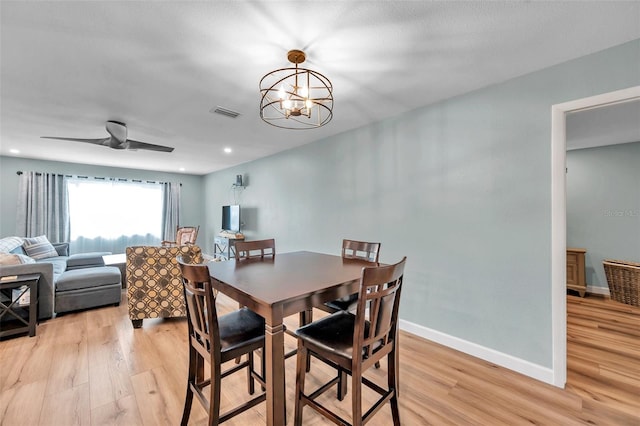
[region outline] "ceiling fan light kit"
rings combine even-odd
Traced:
[[[266,123],[281,128],[299,130],[318,128],[326,124],[332,119],[333,101],[333,91],[331,81],[320,72],[298,66],[306,60],[306,54],[300,50],[290,50],[287,55],[288,60],[296,66],[278,69],[263,76],[259,84],[261,96],[260,109],[260,116]]]

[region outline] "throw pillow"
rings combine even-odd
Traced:
[[[25,251],[28,256],[34,259],[41,259],[53,257],[57,257],[58,253],[53,246],[49,241],[45,235],[36,237],[24,239],[23,247]]]
[[[35,263],[35,260],[29,257],[24,255],[16,254],[0,253],[0,265],[14,265],[30,263]]]
[[[7,237],[0,239],[0,252],[4,253],[8,253],[18,247],[22,246],[23,242],[22,238],[14,236],[10,236],[12,237]]]

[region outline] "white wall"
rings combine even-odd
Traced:
[[[608,287],[602,264],[603,259],[614,259],[640,262],[640,142],[568,151],[567,159],[567,246],[586,248],[586,282],[591,291],[606,294]]]

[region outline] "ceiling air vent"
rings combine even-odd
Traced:
[[[215,106],[217,107],[211,109],[210,112],[215,113],[226,116],[232,118],[237,118],[240,114],[238,112],[218,106]]]

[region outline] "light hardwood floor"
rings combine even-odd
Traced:
[[[569,425],[579,424],[640,425],[640,309],[597,298],[568,296],[568,382],[565,390],[550,386],[497,366],[403,332],[401,336],[400,367],[400,412],[403,425],[506,425],[529,424]],[[0,341],[0,425],[178,425],[182,411],[187,363],[186,320],[145,320],[143,329],[133,330],[123,298],[121,306],[89,310],[52,319],[38,326],[36,338],[21,337]],[[223,380],[222,409],[245,396],[245,375],[239,374]],[[261,405],[229,421],[228,425],[264,425],[265,411]],[[287,360],[288,420],[292,419],[295,357]],[[307,383],[311,386],[330,376],[330,372],[314,359]],[[339,407],[345,417],[349,418],[349,397],[339,404],[331,391],[325,395],[325,403]],[[304,425],[323,425],[328,423],[309,409],[304,410]],[[389,407],[384,407],[369,424],[388,425],[391,419]],[[190,424],[205,424],[205,413],[195,401]],[[221,312],[238,307],[235,302],[222,296],[218,300]],[[372,379],[383,383],[385,364],[368,374]],[[293,347],[295,341],[287,336],[287,344]],[[373,395],[365,394],[365,401],[371,402]]]

